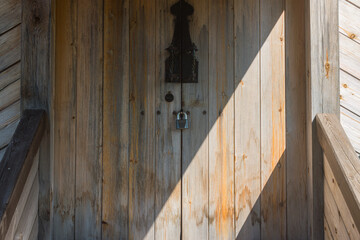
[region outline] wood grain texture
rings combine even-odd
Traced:
[[[2,90],[9,85],[19,79],[20,79],[21,73],[21,65],[19,61],[18,63],[17,63],[0,73],[0,91]]]
[[[220,238],[225,239],[235,239],[234,224],[234,138],[234,52],[234,36],[233,1],[222,1],[210,0],[209,5],[209,13],[210,17],[209,26],[209,126],[209,226],[209,238],[212,239]]]
[[[331,113],[335,113],[338,117],[340,116],[339,91],[339,54],[338,13],[338,1],[333,1],[320,0],[316,1],[306,1],[306,16],[305,20],[306,32],[306,79],[307,119],[306,123],[307,135],[307,163],[309,171],[308,178],[308,214],[309,218],[308,227],[308,237],[314,239],[324,239],[324,234],[323,211],[324,207],[323,200],[323,177],[322,154],[319,143],[317,141],[315,118],[316,114],[324,112]]]
[[[6,87],[0,91],[0,111],[1,111],[13,104],[20,99],[20,80],[17,80]]]
[[[44,239],[50,238],[50,214],[51,210],[50,199],[50,180],[52,160],[50,157],[50,104],[52,97],[52,84],[51,73],[54,69],[50,65],[50,49],[53,45],[50,42],[50,31],[51,22],[50,18],[54,16],[54,12],[51,13],[51,2],[55,5],[55,1],[45,0],[22,0],[21,49],[21,109],[45,109],[47,113],[46,128],[40,151],[39,174],[39,227],[39,238]]]
[[[340,103],[341,107],[343,107],[355,113],[356,114],[360,115],[360,107],[359,103],[360,95],[360,79],[358,79],[347,73],[341,70],[340,73]]]
[[[1,72],[12,65],[20,60],[21,42],[21,25],[18,25],[18,26],[12,29],[4,34],[0,36],[0,72]]]
[[[234,3],[235,43],[235,108],[235,219],[236,237],[239,239],[260,239],[261,230],[260,227],[260,188],[261,184],[260,159],[260,76],[260,1],[253,1],[249,0],[243,1],[236,0]]]
[[[39,154],[37,153],[35,157],[34,162],[31,168],[22,193],[21,194],[19,201],[17,205],[6,234],[5,239],[14,239],[16,231],[18,227],[20,220],[21,217],[30,194],[33,189],[32,189],[36,176],[38,176],[39,158]]]
[[[317,132],[321,146],[328,162],[345,200],[347,206],[351,211],[351,215],[353,218],[357,229],[360,229],[360,173],[360,163],[350,142],[339,122],[336,115],[330,114],[318,114],[316,118],[318,131]]]
[[[286,215],[287,227],[287,239],[307,239],[308,214],[307,185],[307,176],[308,171],[306,157],[306,131],[305,127],[306,123],[306,69],[305,46],[305,14],[305,1],[286,0],[285,5],[285,41],[286,63],[286,81],[285,85],[286,99],[286,193],[287,211]]]
[[[129,124],[129,39],[129,0],[115,1],[104,1],[104,74],[103,107],[103,171],[102,226],[102,239],[128,239],[128,188],[129,180],[128,176]]]
[[[324,177],[325,177],[324,181],[327,181],[328,187],[329,185],[330,192],[332,196],[325,195],[324,194],[325,200],[328,196],[329,198],[333,197],[333,198],[338,209],[339,214],[342,218],[346,229],[349,235],[350,239],[359,239],[360,235],[358,230],[355,225],[354,221],[351,215],[351,211],[347,206],[344,198],[342,195],[341,191],[333,173],[329,164],[325,156],[324,159]],[[323,216],[326,217],[331,217],[329,216]]]
[[[36,216],[32,225],[32,229],[31,231],[28,239],[31,240],[37,240],[39,236],[38,237],[39,233],[38,235],[39,231],[39,223],[38,216]]]
[[[130,120],[129,175],[129,239],[153,239],[155,234],[154,230],[155,196],[155,180],[156,176],[155,163],[155,116],[156,112],[155,107],[155,60],[156,50],[155,33],[156,33],[155,24],[156,5],[153,1],[141,0],[135,0],[130,2],[130,41],[131,45],[130,54]]]
[[[190,23],[190,32],[191,38],[199,50],[196,52],[196,56],[199,61],[198,78],[199,83],[193,84],[182,84],[182,99],[184,111],[190,111],[190,129],[182,131],[182,215],[182,239],[208,239],[209,227],[209,220],[208,216],[209,208],[209,138],[208,134],[210,129],[209,122],[209,25],[209,10],[210,4],[208,0],[199,1],[192,0],[188,1],[195,9],[193,16],[189,17]]]
[[[285,29],[284,22],[285,18],[284,9],[284,1],[279,0],[270,2],[264,1],[260,3],[261,22],[261,42],[263,42],[261,50],[261,153],[261,236],[270,236],[274,239],[286,239],[286,157],[285,153],[286,143],[285,102],[285,43],[284,45]]]
[[[360,78],[360,70],[359,66],[360,60],[360,44],[350,39],[346,36],[342,34],[339,34],[340,40],[339,38],[340,46],[340,68],[350,74],[358,78]]]
[[[77,2],[70,1],[56,1],[56,24],[55,69],[53,113],[53,124],[54,128],[53,145],[53,158],[54,163],[53,170],[53,198],[52,237],[55,239],[74,239],[75,233],[74,225],[75,209],[75,175],[76,153],[75,139],[76,139],[76,78],[77,48],[78,44],[77,39],[77,20],[76,22]]]
[[[13,216],[24,188],[27,179],[34,162],[36,154],[38,151],[45,127],[44,120],[45,122],[45,113],[41,110],[25,110],[19,124],[3,158],[0,164],[0,191],[2,194],[0,200],[0,238],[3,239],[11,222]]]
[[[346,0],[339,0],[339,31],[354,41],[360,44],[360,24],[359,26],[360,20],[360,7],[358,7],[354,5],[350,2]]]
[[[359,156],[360,150],[360,116],[350,111],[345,108],[341,108],[341,113],[340,120],[341,118],[341,123],[347,136],[348,136],[352,145]]]
[[[77,11],[77,44],[76,103],[77,110],[76,121],[76,158],[75,213],[75,239],[96,239],[101,238],[101,220],[102,162],[102,116],[103,62],[103,0],[79,0]]]
[[[328,224],[329,228],[334,237],[334,239],[351,239],[346,229],[343,218],[339,213],[339,209],[337,208],[336,203],[333,197],[329,188],[328,183],[326,180],[324,183],[324,196],[326,196],[324,200],[324,217],[325,215],[328,222]]]
[[[21,11],[22,7],[21,4],[21,0],[4,0],[0,2],[0,35],[17,25],[21,23]]]
[[[0,112],[0,129],[19,119],[20,117],[20,101],[18,101],[14,103],[1,111]]]
[[[333,240],[333,238],[329,225],[325,216],[324,217],[324,239],[327,240]]]
[[[1,135],[0,142],[0,149],[1,149],[7,146],[12,138],[17,126],[19,122],[20,121],[14,121],[5,127],[1,129],[0,130],[0,137]]]
[[[181,85],[172,83],[165,82],[165,61],[169,54],[166,49],[171,43],[174,30],[174,17],[170,12],[170,7],[178,1],[172,0],[155,0],[156,12],[156,32],[155,36],[156,46],[156,51],[155,55],[156,63],[155,77],[156,115],[155,130],[156,134],[155,143],[156,148],[155,153],[156,160],[155,171],[156,175],[155,180],[155,225],[154,230],[155,234],[154,239],[181,239],[181,186],[182,182],[181,175],[181,149],[181,131],[177,130],[175,126],[175,117],[172,113],[181,109]],[[170,91],[174,96],[174,101],[170,102],[165,101],[165,95]]]

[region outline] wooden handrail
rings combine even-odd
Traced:
[[[352,216],[357,229],[360,229],[360,161],[356,154],[354,149],[336,116],[332,114],[318,114],[316,117],[318,139],[332,171],[340,189],[347,206]]]
[[[0,163],[0,239],[4,239],[18,203],[26,181],[34,161],[34,158],[38,150],[45,127],[45,111],[41,110],[25,110],[22,115],[20,122],[8,146],[2,161]]]

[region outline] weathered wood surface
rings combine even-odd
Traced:
[[[232,1],[225,1],[209,0],[209,15],[211,16],[209,20],[209,117],[210,129],[208,134],[209,142],[209,239],[235,239],[234,224],[235,217],[234,214],[235,205],[234,200],[234,131],[234,92],[235,88],[234,83],[234,23],[233,12],[234,6]]]
[[[129,135],[130,139],[129,148],[129,239],[153,239],[155,234],[154,218],[155,208],[155,179],[156,175],[155,133],[155,117],[156,113],[155,106],[155,95],[156,91],[155,84],[156,68],[155,61],[156,51],[155,42],[156,30],[155,26],[156,6],[155,2],[146,0],[134,0],[130,2],[130,42],[132,47],[130,49],[130,97],[129,101],[130,113],[130,130]]]
[[[156,35],[155,39],[156,43],[155,64],[157,67],[155,70],[155,105],[156,110],[155,127],[156,136],[155,141],[155,156],[156,160],[155,167],[155,218],[154,223],[155,239],[168,239],[172,238],[177,239],[181,239],[182,199],[182,181],[181,176],[182,158],[188,157],[181,154],[191,152],[181,148],[181,131],[176,130],[174,122],[175,117],[172,112],[181,110],[181,84],[165,83],[165,63],[168,53],[165,49],[168,47],[172,40],[174,29],[173,19],[174,17],[169,11],[170,8],[177,0],[157,0],[155,1],[156,15]],[[170,91],[174,96],[174,101],[170,103],[164,101],[165,95]],[[184,93],[183,100],[189,98]],[[192,218],[189,218],[189,224]],[[188,140],[183,138],[184,141]]]
[[[128,191],[129,177],[128,173],[129,143],[129,48],[129,38],[124,36],[129,36],[129,0],[104,1],[104,65],[103,116],[103,182],[102,219],[102,239],[128,239]]]
[[[20,80],[17,80],[6,87],[0,91],[0,111],[5,109],[20,99]]]
[[[320,114],[316,116],[317,122],[317,132],[321,146],[337,183],[340,189],[347,206],[351,211],[351,215],[354,221],[356,228],[360,230],[360,173],[360,163],[358,158],[355,153],[355,152],[338,119],[334,114]]]
[[[285,43],[286,65],[286,124],[286,203],[287,239],[309,239],[307,231],[308,223],[308,197],[307,190],[308,186],[307,181],[308,171],[306,151],[306,132],[304,127],[306,124],[306,79],[305,36],[305,14],[305,1],[299,1],[287,0],[285,4]]]
[[[306,29],[306,96],[307,102],[306,114],[307,118],[306,122],[307,148],[307,166],[309,170],[307,185],[308,192],[307,196],[308,202],[308,214],[309,218],[308,229],[308,238],[315,239],[323,239],[324,235],[323,208],[324,210],[323,197],[323,177],[322,154],[319,143],[317,142],[315,118],[316,114],[325,112],[330,113],[335,113],[339,118],[340,114],[339,93],[339,55],[338,14],[338,1],[317,0],[306,1],[305,25]]]
[[[38,180],[37,175],[38,177],[39,157],[39,153],[37,153],[33,164],[31,168],[22,193],[21,194],[19,201],[17,205],[6,235],[5,239],[14,239],[16,231],[17,231],[21,216],[22,216],[30,194],[34,194],[33,187],[34,182]]]
[[[234,15],[235,43],[235,104],[234,108],[235,112],[235,196],[235,236],[239,238],[250,239],[260,239],[261,234],[260,223],[260,211],[261,203],[259,199],[261,191],[261,187],[260,136],[260,78],[260,2],[251,0],[241,1],[238,0],[234,2],[234,8],[239,13]]]
[[[360,70],[359,66],[360,60],[360,44],[354,41],[346,36],[342,34],[339,34],[340,40],[339,38],[340,46],[340,68],[353,76],[357,78],[360,78]]]
[[[19,122],[20,121],[16,121],[11,123],[5,127],[1,129],[0,130],[0,137],[1,135],[0,142],[0,149],[5,148],[9,143],[14,133]]]
[[[20,101],[16,101],[16,102],[4,109],[5,110],[0,111],[0,129],[5,127],[11,123],[19,119],[20,117]]]
[[[0,35],[0,72],[1,72],[12,65],[20,60],[20,55],[21,43],[20,45],[21,37],[21,25],[19,25],[2,35]]]
[[[53,213],[52,226],[53,230],[52,235],[55,239],[73,239],[75,234],[74,224],[75,208],[75,180],[76,148],[75,144],[76,136],[76,119],[77,115],[76,110],[76,75],[77,71],[76,67],[77,57],[77,25],[73,25],[76,21],[76,17],[78,3],[70,1],[56,1],[56,22],[55,69],[54,92],[53,113],[54,137],[53,182],[54,186],[53,191]]]
[[[21,64],[22,63],[18,62],[0,73],[0,91],[2,90],[9,85],[19,79],[20,79],[21,73]]]
[[[360,80],[347,73],[346,72],[341,70],[340,73],[340,101],[341,107],[345,108],[354,113],[358,115],[360,115],[360,106],[359,102],[360,96]]]
[[[0,200],[0,238],[3,239],[11,222],[13,216],[24,188],[26,181],[28,177],[41,141],[44,130],[44,111],[40,110],[25,110],[14,135],[0,164],[0,191],[2,194]]]
[[[0,35],[17,25],[21,23],[21,0],[2,0],[4,1],[0,1]]]
[[[339,0],[339,29],[340,33],[341,33],[347,36],[347,37],[360,44],[360,24],[359,26],[360,18],[360,7],[358,7],[352,4],[351,1],[343,0]]]
[[[324,239],[327,240],[333,240],[333,236],[332,236],[328,222],[325,216],[324,219]]]
[[[341,108],[341,123],[355,150],[356,152],[357,150],[358,156],[360,153],[360,117],[356,114],[355,114],[351,111],[350,111],[345,108]]]
[[[285,97],[285,28],[284,24],[285,15],[284,11],[285,7],[282,0],[262,2],[260,7],[261,21],[261,33],[260,40],[263,44],[261,50],[261,120],[261,207],[261,236],[270,236],[275,239],[286,239],[286,156],[285,152],[286,146]]]
[[[182,177],[181,181],[182,185],[182,225],[181,227],[183,239],[208,239],[209,235],[209,220],[208,216],[209,208],[209,139],[208,135],[209,131],[209,43],[209,15],[210,1],[206,0],[200,1],[196,0],[192,0],[188,2],[194,6],[195,11],[193,16],[190,19],[190,29],[191,39],[199,49],[195,56],[200,60],[199,69],[199,82],[195,84],[182,84],[182,100],[184,110],[190,112],[190,128],[197,131],[182,131],[182,147],[181,151],[182,165]],[[171,118],[171,126],[174,127],[174,118]],[[178,103],[177,110],[181,109],[181,104]]]
[[[360,239],[360,236],[359,231],[356,227],[353,219],[351,215],[351,211],[347,206],[338,184],[327,160],[325,156],[324,159],[324,174],[325,178],[324,181],[327,181],[327,184],[329,187],[328,195],[329,194],[333,195],[331,196],[324,194],[325,199],[329,197],[329,199],[333,197],[336,205],[344,223],[346,229],[351,240],[352,239]],[[332,216],[326,216],[326,215],[323,217],[329,218]]]
[[[360,0],[347,0],[347,1],[360,8]]]

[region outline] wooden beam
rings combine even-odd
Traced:
[[[323,164],[321,148],[317,141],[315,119],[316,114],[325,112],[330,113],[334,113],[338,118],[340,109],[339,102],[339,56],[338,29],[338,0],[308,0],[306,3],[305,19],[306,27],[306,49],[307,69],[306,74],[306,94],[307,108],[306,112],[307,146],[308,175],[307,179],[308,189],[308,213],[309,217],[308,226],[308,238],[313,239],[324,239],[324,221],[323,214],[324,210],[323,193],[324,189],[323,182]]]
[[[27,179],[36,154],[38,150],[43,134],[45,126],[44,122],[45,118],[45,112],[42,110],[26,110],[23,114],[22,118],[8,147],[3,159],[0,164],[0,194],[1,192],[0,201],[0,239],[4,239],[8,228]]]
[[[350,210],[353,219],[357,229],[360,229],[360,163],[355,151],[341,125],[336,115],[330,114],[320,114],[316,116],[317,124],[317,133],[319,140],[321,146],[335,178],[347,205]]]

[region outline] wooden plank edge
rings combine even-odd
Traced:
[[[317,129],[317,133],[319,140],[321,146],[340,188],[343,195],[348,208],[349,208],[352,216],[354,220],[356,226],[359,231],[360,227],[360,200],[355,193],[356,189],[355,190],[353,185],[344,172],[343,167],[339,161],[339,157],[333,148],[334,143],[331,141],[331,137],[337,137],[331,130],[326,127],[326,122],[331,122],[339,129],[340,133],[343,138],[342,145],[346,145],[348,148],[353,149],[353,148],[338,119],[334,114],[318,114],[316,117]],[[349,151],[345,152],[343,147],[336,150],[342,150],[344,155],[349,158],[353,158],[353,161],[359,161],[356,155],[355,150],[353,152]],[[360,172],[360,168],[357,168],[353,165],[355,171],[359,173]]]
[[[20,122],[0,164],[0,191],[2,194],[0,197],[0,239],[4,239],[8,228],[14,213],[30,171],[40,144],[45,128],[45,110],[25,110],[21,118]]]

